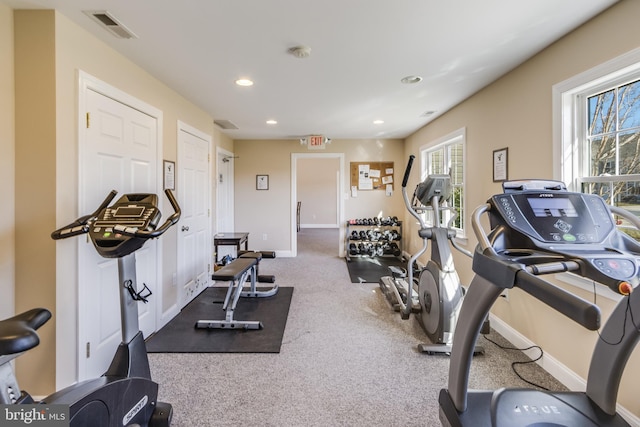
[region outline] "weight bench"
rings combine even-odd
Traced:
[[[195,328],[225,329],[261,329],[263,326],[260,321],[243,321],[234,319],[234,312],[240,297],[254,298],[269,297],[275,295],[278,290],[278,284],[274,285],[271,289],[258,291],[256,287],[257,267],[260,257],[258,252],[255,256],[246,256],[240,257],[213,273],[212,279],[218,281],[228,281],[229,285],[222,308],[226,313],[225,320],[197,320]],[[243,291],[245,283],[250,276],[250,291]]]
[[[264,258],[276,258],[276,253],[273,251],[253,251],[246,250],[238,252],[238,257],[241,258],[247,257],[252,258],[256,258],[258,261],[258,265],[256,265],[256,269],[255,273],[257,278],[257,281],[261,283],[275,283],[275,276],[271,275],[261,275],[259,272],[259,268],[260,260]]]

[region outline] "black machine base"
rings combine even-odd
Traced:
[[[423,353],[430,355],[442,354],[446,355],[450,355],[452,346],[447,344],[418,344],[418,350]],[[474,355],[483,355],[485,352],[484,347],[480,346],[476,346],[474,349]]]
[[[603,412],[583,393],[567,392],[550,392],[528,389],[502,389],[494,391],[479,391],[469,390],[467,397],[467,409],[461,413],[456,410],[447,390],[442,389],[439,396],[440,410],[440,420],[443,426],[458,427],[470,426],[477,427],[524,427],[531,426],[576,427],[622,427],[630,425],[618,414],[610,415]]]

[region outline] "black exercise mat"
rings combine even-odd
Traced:
[[[148,353],[279,353],[294,287],[281,287],[275,296],[263,298],[240,298],[234,313],[234,320],[257,320],[262,322],[264,328],[257,330],[227,329],[199,329],[194,327],[198,320],[224,320],[225,312],[222,308],[227,287],[209,287],[191,302],[173,319],[159,331],[146,340],[146,345]]]
[[[392,265],[406,268],[407,262],[394,257],[351,257],[351,261],[347,260],[346,263],[352,283],[359,283],[363,282],[372,283],[378,283],[381,277],[390,275],[388,267]]]

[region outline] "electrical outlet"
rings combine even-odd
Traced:
[[[268,236],[265,232],[262,236],[262,240],[264,241],[268,240]]]

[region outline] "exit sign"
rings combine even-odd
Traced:
[[[318,135],[310,135],[308,141],[308,149],[325,149],[325,140],[324,136]]]

